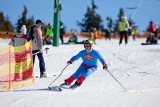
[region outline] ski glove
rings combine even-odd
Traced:
[[[108,66],[105,64],[104,66],[103,64],[103,69],[106,70],[108,70]]]
[[[73,63],[71,62],[73,61],[68,61],[67,63],[68,65]]]

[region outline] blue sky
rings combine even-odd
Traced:
[[[130,15],[139,27],[140,31],[141,31],[145,30],[148,25],[150,20],[154,21],[155,23],[160,25],[160,16],[159,12],[160,8],[160,0],[95,0],[95,2],[98,7],[99,8],[95,11],[102,17],[104,27],[108,27],[105,25],[107,24],[106,20],[105,20],[107,16],[111,17],[115,20],[117,19],[117,15],[121,7],[125,9],[125,13],[128,18]],[[53,24],[53,12],[54,0],[1,0],[0,3],[0,11],[4,13],[4,15],[9,17],[10,21],[15,25],[17,22],[17,20],[21,14],[23,10],[23,5],[27,5],[26,6],[28,10],[28,17],[34,16],[35,20],[40,19],[44,22]],[[77,25],[77,21],[81,21],[85,14],[87,9],[87,6],[91,6],[91,0],[59,0],[62,4],[63,9],[60,14],[61,19],[64,23],[68,32],[72,29],[75,29],[79,31],[80,31],[80,29]],[[137,9],[131,10],[125,8],[128,7],[138,7]]]

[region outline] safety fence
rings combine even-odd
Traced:
[[[11,38],[16,34],[13,32],[1,32],[0,30],[0,38],[6,39]],[[136,35],[136,38],[144,38],[148,37],[149,33],[150,32],[146,32],[142,34],[140,33]],[[90,36],[90,32],[80,32],[76,35],[88,38]],[[107,36],[105,34],[107,33],[103,32],[98,31],[98,33],[97,31],[98,37],[96,38],[103,39]],[[112,32],[111,34],[111,38],[115,39],[119,38],[119,34],[117,32],[115,33]],[[73,32],[67,32],[64,34],[64,38],[65,36],[66,38],[72,36],[73,34]],[[158,37],[160,37],[160,31],[158,34]],[[45,36],[43,33],[43,38],[44,40]]]
[[[32,84],[34,83],[33,68],[32,51],[31,42],[27,42],[26,44],[22,46],[14,47],[10,45],[7,47],[1,50],[0,51],[0,91],[10,90],[13,89],[22,87],[28,84]]]

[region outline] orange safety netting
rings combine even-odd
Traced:
[[[33,72],[33,68],[32,51],[31,42],[27,42],[26,44],[22,46],[14,47],[10,45],[7,47],[1,50],[0,51],[0,90],[8,90],[22,87],[27,84],[33,84],[34,80]]]

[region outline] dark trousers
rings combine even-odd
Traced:
[[[35,56],[37,55],[37,56],[39,60],[39,64],[40,72],[42,75],[44,71],[45,72],[46,71],[45,66],[44,58],[43,57],[43,53],[37,53],[36,55],[35,53],[39,51],[40,50],[35,50],[31,52],[34,54],[35,54],[34,56],[33,54],[33,65],[35,61]]]
[[[60,34],[60,37],[61,43],[64,43],[63,36],[63,34]]]
[[[127,31],[122,31],[118,34],[120,34],[120,39],[119,44],[122,44],[123,36],[125,37],[125,44],[129,43],[128,42],[128,38]]]

